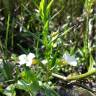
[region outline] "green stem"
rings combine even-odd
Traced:
[[[8,45],[7,47],[8,43],[8,39],[9,33],[10,21],[10,14],[8,14],[8,18],[7,23],[6,33],[5,44],[5,56],[7,53],[7,49]]]
[[[77,80],[85,78],[96,73],[96,69],[95,71],[94,69],[90,71],[83,74],[81,74],[76,76],[68,77],[67,79],[68,81],[73,80]]]
[[[86,72],[86,73],[74,76],[66,77],[53,73],[52,72],[52,76],[56,77],[65,81],[69,81],[82,79],[87,77],[96,73],[96,69],[94,70],[93,68],[93,70]]]
[[[52,73],[52,76],[63,80],[66,81],[67,79],[67,77],[59,75],[60,74]]]

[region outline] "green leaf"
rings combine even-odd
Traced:
[[[26,90],[24,91],[29,92],[29,88],[31,83],[29,84],[23,80],[18,80],[18,82],[16,84],[16,88],[19,89]]]
[[[54,0],[51,0],[49,4],[47,6],[46,13],[47,18],[48,17],[50,10],[52,4]]]
[[[43,7],[45,7],[45,0],[41,0],[39,8],[40,14],[41,17],[44,22],[44,10],[47,10]]]
[[[10,85],[4,90],[3,94],[5,94],[7,96],[16,96],[15,87],[16,86],[12,84]]]
[[[13,79],[13,75],[12,72],[13,74],[14,65],[13,65],[8,62],[9,61],[3,60],[3,62],[1,70],[0,70],[5,80],[8,80]]]
[[[48,33],[48,29],[49,21],[46,21],[46,24],[44,26],[42,34],[43,34],[43,42],[45,46],[49,43],[48,42],[47,37],[46,37]]]
[[[93,57],[90,53],[90,64],[88,70],[89,71],[94,70],[94,68],[95,62]]]
[[[38,90],[40,89],[39,86],[38,82],[34,81],[35,82],[28,83],[23,80],[19,80],[16,84],[16,88],[19,89],[20,89],[24,90],[30,94],[30,96],[36,96]]]
[[[22,79],[28,83],[30,83],[37,80],[36,76],[34,72],[31,72],[33,71],[28,68],[25,68],[23,72],[21,74]]]
[[[45,94],[45,96],[59,96],[59,94],[55,91],[53,91],[55,90],[50,88],[50,87],[44,87],[43,91]]]

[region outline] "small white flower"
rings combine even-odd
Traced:
[[[27,58],[26,54],[23,54],[19,56],[19,64],[21,65],[26,63],[26,56]]]
[[[26,64],[27,66],[31,66],[32,62],[32,61],[35,57],[36,56],[32,53],[27,54],[29,55],[24,54],[20,55],[19,58],[19,64],[21,65]]]
[[[47,64],[48,62],[49,61],[45,59],[40,62],[43,64]]]
[[[26,62],[27,66],[31,66],[32,62],[32,61],[35,57],[36,56],[32,53],[30,53],[27,55],[27,59]]]
[[[75,57],[73,56],[69,56],[71,55],[67,53],[66,52],[63,56],[64,61],[70,65],[73,66],[77,66],[77,61]]]

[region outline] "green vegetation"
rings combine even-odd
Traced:
[[[0,0],[0,96],[81,96],[85,96],[86,92],[90,95],[86,96],[96,96],[96,33],[96,0],[56,0],[58,1],[52,0]],[[85,92],[81,92],[82,89]],[[80,89],[77,91],[75,90]]]

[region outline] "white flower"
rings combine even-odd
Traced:
[[[32,53],[30,53],[27,55],[27,59],[26,62],[27,66],[31,66],[32,62],[35,57],[36,56]]]
[[[27,58],[26,54],[23,54],[19,56],[19,64],[21,65],[26,63],[26,56]]]
[[[47,64],[48,62],[49,61],[45,59],[40,62],[43,64]]]
[[[75,57],[73,56],[69,56],[71,55],[67,53],[66,52],[63,56],[64,61],[70,65],[73,66],[77,66],[77,61]]]
[[[31,66],[32,62],[32,61],[35,57],[36,56],[32,53],[27,54],[29,55],[24,54],[20,55],[19,58],[19,64],[21,65],[26,64],[27,66]]]

